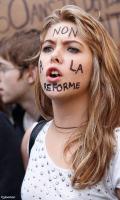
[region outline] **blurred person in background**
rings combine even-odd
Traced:
[[[10,122],[7,116],[4,112],[5,111],[4,106],[2,103],[2,101],[0,101],[0,199],[4,199],[6,198],[20,200],[20,191],[21,185],[24,175],[24,169],[21,156],[20,147],[20,143],[17,135],[12,124]]]
[[[21,31],[14,34],[10,37],[8,38],[4,38],[2,44],[1,42],[0,51],[0,93],[2,100],[5,104],[17,104],[17,106],[15,105],[13,110],[12,112],[13,122],[16,129],[19,133],[20,139],[22,138],[25,130],[36,121],[40,120],[40,116],[38,110],[36,106],[34,90],[34,85],[36,77],[36,71],[38,63],[38,58],[34,56],[36,56],[39,52],[40,38],[40,32],[35,29],[31,29],[33,30],[25,31]],[[35,57],[34,60],[30,58]]]

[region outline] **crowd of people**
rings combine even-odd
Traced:
[[[51,15],[46,18],[43,27],[40,31],[35,29],[19,31],[8,37],[3,38],[0,42],[0,198],[3,199],[4,197],[19,200],[103,200],[115,200],[120,199],[120,116],[119,112],[120,104],[120,72],[119,49],[107,31],[99,21],[79,7],[71,5],[68,5],[54,11]]]
[[[1,131],[1,155],[1,171],[1,175],[0,194],[1,196],[13,194],[17,200],[18,198],[18,190],[20,196],[20,189],[21,185],[24,175],[25,170],[24,170],[21,152],[21,143],[25,132],[27,128],[31,126],[34,122],[38,121],[42,118],[40,115],[36,105],[34,89],[38,63],[38,57],[37,55],[39,51],[40,31],[32,29],[28,31],[22,31],[15,33],[11,36],[7,38],[3,38],[0,44],[0,89],[1,109],[5,114],[5,116],[1,113],[1,117],[3,116],[3,122],[2,119],[0,123]],[[8,120],[6,122],[6,115]],[[20,161],[23,165],[21,167]],[[11,168],[12,170],[10,174]],[[5,174],[7,170],[7,174]],[[6,145],[3,144],[6,143]],[[16,166],[19,165],[19,167]]]

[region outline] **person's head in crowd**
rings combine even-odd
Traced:
[[[32,29],[28,31],[22,31],[14,33],[13,35],[7,38],[3,38],[3,41],[1,42],[0,51],[0,91],[1,97],[3,102],[7,104],[13,103],[17,103],[21,105],[27,112],[33,116],[33,118],[37,119],[38,117],[37,108],[36,110],[35,106],[34,85],[36,77],[36,71],[38,63],[38,58],[35,56],[37,55],[39,51],[40,39],[40,33],[37,29]],[[34,59],[30,59],[33,58],[34,56]],[[31,109],[34,108],[33,110]]]
[[[70,6],[66,6],[61,9],[56,10],[53,14],[46,19],[43,29],[41,32],[41,45],[39,63],[39,75],[36,88],[39,106],[42,114],[46,117],[54,118],[54,122],[64,125],[67,119],[64,117],[68,111],[68,105],[71,105],[72,112],[77,106],[76,114],[71,112],[73,123],[71,125],[76,126],[78,123],[77,115],[83,114],[82,120],[79,118],[80,123],[86,121],[85,125],[81,128],[77,135],[73,135],[72,139],[68,141],[66,150],[70,149],[74,142],[78,144],[78,147],[72,156],[72,166],[74,170],[74,174],[72,181],[73,186],[77,188],[84,188],[100,181],[112,157],[114,149],[114,129],[119,125],[120,111],[119,112],[120,104],[120,69],[118,57],[118,50],[114,42],[101,23],[78,7]],[[63,109],[63,115],[59,116],[61,112],[59,108]],[[81,108],[80,104],[84,105]],[[46,107],[47,104],[50,107]],[[64,104],[66,107],[63,108]]]

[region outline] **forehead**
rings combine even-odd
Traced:
[[[59,37],[62,38],[68,38],[72,39],[73,38],[77,38],[78,36],[78,30],[76,25],[70,22],[61,22],[53,25],[49,28],[47,33],[45,37],[45,40],[49,38],[53,38],[51,39],[55,38],[55,39]]]

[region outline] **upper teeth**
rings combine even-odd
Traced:
[[[58,71],[53,71],[52,70],[51,75],[59,75]]]

